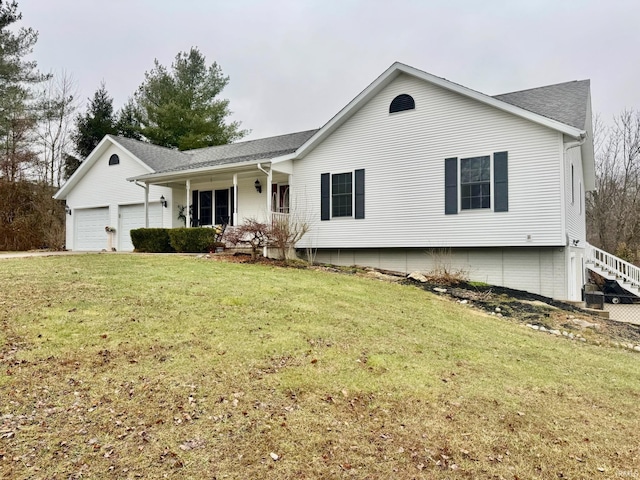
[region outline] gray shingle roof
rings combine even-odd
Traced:
[[[492,97],[532,112],[574,127],[580,129],[585,129],[585,123],[587,119],[587,107],[589,100],[590,80],[568,82],[498,95]]]
[[[129,138],[118,136],[108,135],[114,140],[125,148],[155,171],[156,171],[188,165],[191,157],[183,152],[167,148]]]
[[[187,151],[184,152],[193,156],[192,164],[199,164],[227,160],[235,158],[258,156],[268,154],[277,153],[281,155],[294,152],[298,148],[317,132],[317,129],[254,140]]]
[[[118,136],[110,136],[145,163],[156,173],[180,171],[274,158],[294,152],[319,130],[309,130],[301,132],[236,143],[186,151],[182,152],[140,141]],[[570,82],[497,95],[493,98],[571,126],[580,129],[585,128],[590,85],[590,80]]]
[[[182,152],[136,140],[117,136],[110,136],[115,140],[154,170],[155,173],[178,171],[229,164],[240,163],[264,159],[269,159],[295,152],[304,143],[315,134],[318,130],[310,130],[301,132],[236,143],[186,151]]]

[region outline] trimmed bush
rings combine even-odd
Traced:
[[[170,229],[162,228],[141,228],[137,229],[132,229],[130,232],[131,238],[136,252],[159,253],[170,253],[175,251],[171,244],[169,235]]]
[[[185,253],[195,253],[208,252],[213,249],[216,241],[216,230],[213,228],[200,228],[176,228],[168,230],[171,245],[176,252]]]

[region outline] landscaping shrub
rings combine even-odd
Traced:
[[[185,252],[194,253],[207,252],[215,247],[217,230],[213,228],[175,228],[168,231],[171,246],[178,252],[182,253]]]
[[[131,238],[136,252],[159,253],[166,253],[175,252],[175,251],[170,242],[169,229],[163,228],[139,228],[130,231]]]

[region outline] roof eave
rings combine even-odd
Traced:
[[[301,158],[305,156],[356,112],[360,106],[378,93],[399,75],[403,73],[416,77],[441,87],[473,99],[541,125],[563,133],[577,139],[585,138],[585,131],[505,102],[436,76],[399,62],[395,62],[373,82],[357,96],[296,151],[296,158]]]
[[[268,158],[249,161],[211,166],[185,170],[179,170],[168,172],[153,173],[132,177],[128,177],[126,180],[131,182],[140,181],[147,183],[161,182],[185,179],[208,172],[217,172],[226,170],[241,169],[262,163],[271,163],[272,159]]]
[[[152,168],[120,143],[112,136],[107,133],[98,144],[80,165],[77,169],[71,176],[53,196],[53,198],[58,200],[65,199],[69,192],[80,180],[91,167],[99,156],[103,154],[106,149],[105,144],[108,142],[118,147],[129,154],[133,159],[146,169],[153,173]]]

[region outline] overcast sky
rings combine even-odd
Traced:
[[[77,83],[79,96],[86,102],[104,80],[117,109],[133,94],[156,59],[168,67],[177,53],[196,45],[211,64],[214,60],[231,79],[222,96],[229,99],[234,118],[251,131],[250,139],[319,128],[396,60],[490,95],[574,80],[591,79],[592,105],[605,121],[625,108],[640,108],[640,0],[297,0],[17,0],[23,15],[22,25],[39,30],[39,40],[33,55],[42,71],[71,74]]]

